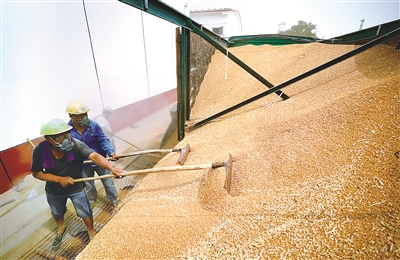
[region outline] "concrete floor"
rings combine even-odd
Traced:
[[[1,259],[19,259],[39,243],[51,243],[54,238],[56,226],[50,213],[46,198],[44,191],[44,186],[45,182],[38,180],[29,175],[24,180],[23,184],[1,195],[2,206],[0,210],[1,240]],[[159,148],[161,140],[171,121],[170,111],[172,106],[168,106],[161,110],[127,128],[114,134],[120,138],[114,138],[117,148],[117,154],[122,154],[132,152],[136,150],[153,149]],[[95,229],[96,227],[96,218],[103,216],[104,212],[108,212],[110,217],[117,212],[110,205],[105,197],[101,181],[96,181],[96,186],[99,193],[99,200],[93,210],[95,218]],[[133,186],[135,182],[135,178],[130,176],[119,180],[114,181],[119,192],[119,199],[123,200],[126,194],[122,192],[124,188]],[[75,212],[70,202],[67,206],[66,222],[76,223]],[[133,170],[127,168],[134,158],[131,157],[115,162],[115,166],[127,170]],[[78,226],[69,232],[74,236],[81,231],[85,230],[84,225]],[[97,225],[97,229],[100,229],[104,223]],[[31,259],[46,259],[46,257],[40,258],[30,258]],[[120,207],[124,207],[122,202]]]

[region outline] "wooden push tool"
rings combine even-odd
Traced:
[[[182,166],[178,166],[164,167],[147,169],[141,170],[131,171],[120,173],[123,177],[136,174],[143,174],[160,172],[177,171],[197,170],[206,169],[213,169],[225,166],[226,178],[225,182],[224,187],[227,191],[229,195],[230,193],[232,174],[232,166],[233,162],[232,157],[229,153],[229,156],[226,162],[220,162],[208,164],[192,165]],[[73,183],[88,181],[92,181],[107,178],[113,178],[115,175],[104,175],[100,176],[92,177],[76,179],[72,179]]]
[[[187,157],[189,152],[190,152],[190,145],[188,144],[182,148],[164,149],[156,149],[139,151],[118,155],[115,157],[118,159],[132,156],[136,156],[144,154],[155,153],[163,153],[176,152],[180,152],[180,156],[177,162],[182,165],[185,163]],[[93,163],[91,160],[87,160],[83,162],[84,164]],[[109,160],[113,160],[113,158],[112,157],[108,157],[105,159]]]

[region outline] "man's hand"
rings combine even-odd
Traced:
[[[109,156],[113,157],[111,159],[111,161],[115,161],[119,160],[118,156],[114,153]]]
[[[70,185],[74,185],[74,182],[72,181],[73,179],[71,177],[67,176],[63,177],[60,177],[60,178],[59,182],[62,187],[66,187]]]
[[[124,170],[113,167],[109,161],[101,155],[95,152],[93,152],[89,155],[89,159],[96,163],[99,166],[106,169],[110,170],[115,177],[119,178],[123,178],[122,177],[120,173],[124,171]],[[114,154],[113,154],[114,156],[116,155]]]
[[[116,168],[112,168],[111,173],[112,171],[113,176],[114,174],[116,178],[122,178],[125,177],[120,174],[121,173],[125,171],[122,169]]]

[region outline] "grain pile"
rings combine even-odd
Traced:
[[[274,93],[245,106],[188,133],[178,147],[189,143],[192,148],[185,165],[226,161],[229,152],[234,158],[231,197],[224,190],[225,169],[150,174],[139,183],[118,213],[100,232],[77,258],[79,259],[400,259],[400,192],[399,159],[394,155],[399,149],[399,113],[400,51],[386,45],[380,45],[288,87],[282,90],[292,98],[282,102]],[[276,85],[352,50],[354,46],[334,46],[315,43],[280,47],[264,46],[247,46],[228,49],[272,83]],[[266,90],[262,84],[231,62],[226,63],[224,55],[215,53],[192,111],[190,125]],[[178,154],[168,154],[156,167],[176,165]]]

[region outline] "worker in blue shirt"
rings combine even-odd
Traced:
[[[70,101],[67,105],[66,111],[71,119],[68,123],[68,125],[72,126],[71,133],[71,137],[78,139],[86,144],[96,152],[105,157],[111,157],[117,160],[115,152],[113,149],[110,141],[103,131],[99,124],[94,121],[89,119],[87,114],[90,109],[83,102],[77,101]],[[115,208],[119,206],[118,195],[114,182],[111,178],[103,178],[101,180],[105,189],[106,196]],[[94,163],[83,165],[83,177],[94,177],[95,171],[99,176],[111,174],[108,170],[101,167]],[[98,196],[94,181],[86,181],[86,192],[90,203],[93,207],[96,202]]]

